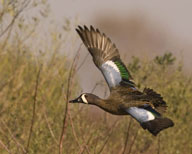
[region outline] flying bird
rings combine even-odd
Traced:
[[[146,88],[142,92],[137,89],[132,79],[133,79],[130,73],[122,61],[120,57],[119,51],[109,38],[103,33],[102,33],[97,29],[93,28],[91,25],[89,30],[86,26],[83,27],[79,26],[76,30],[84,44],[88,50],[92,57],[94,63],[103,75],[109,87],[110,91],[110,95],[107,99],[103,99],[93,94],[89,93],[82,93],[79,97],[75,99],[70,101],[70,103],[82,103],[86,104],[95,105],[108,112],[115,115],[129,115],[138,121],[143,129],[146,129],[155,136],[162,130],[163,130],[174,125],[172,120],[162,115],[167,107],[166,103],[161,96],[152,89]]]

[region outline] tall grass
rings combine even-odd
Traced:
[[[54,150],[53,147],[57,148],[57,144],[55,142],[60,134],[64,109],[64,105],[66,102],[66,97],[67,79],[69,71],[68,68],[70,66],[70,62],[66,58],[64,55],[55,55],[48,60],[47,60],[46,56],[38,55],[37,57],[30,51],[25,50],[17,51],[13,47],[5,51],[1,51],[0,58],[0,80],[1,78],[0,87],[0,112],[1,118],[0,120],[1,126],[0,130],[1,134],[1,139],[14,151],[18,153],[21,149],[16,146],[15,142],[11,138],[11,134],[15,137],[22,146],[23,148],[26,147],[26,143],[27,143],[31,125],[31,121],[34,108],[33,106],[34,98],[36,102],[35,117],[32,136],[31,137],[31,144],[30,149],[34,149],[34,151],[42,152],[46,149]],[[78,85],[74,81],[73,88],[74,93],[77,89]],[[11,133],[9,135],[7,127],[9,128]],[[28,152],[32,153],[32,151],[31,150]],[[38,87],[37,84],[37,79],[38,81]]]
[[[146,154],[157,153],[167,154],[192,153],[192,125],[191,121],[192,113],[192,107],[191,103],[192,97],[192,85],[191,76],[184,72],[182,64],[170,53],[159,55],[151,60],[147,61],[134,57],[127,65],[131,73],[138,88],[141,90],[145,87],[152,88],[163,96],[168,105],[168,110],[166,116],[170,117],[174,122],[175,126],[161,132],[157,137],[153,137],[150,133],[142,129],[138,123],[128,116],[113,116],[94,106],[94,111],[88,105],[76,104],[68,104],[68,99],[76,97],[80,93],[81,89],[78,83],[78,76],[76,72],[81,68],[82,64],[78,64],[78,51],[73,61],[65,56],[67,46],[61,38],[63,34],[57,33],[44,39],[50,44],[41,51],[36,50],[34,43],[35,38],[31,36],[35,30],[36,22],[41,20],[33,18],[36,21],[34,25],[29,24],[22,17],[18,23],[17,19],[13,17],[14,21],[10,28],[3,30],[3,36],[0,41],[0,153],[4,154],[7,153],[28,153],[32,154],[39,153],[63,153],[70,154],[76,153],[80,154],[85,153],[90,153],[128,154],[132,153],[137,154],[142,153]],[[2,20],[1,27],[4,25],[2,17],[10,13],[9,9],[0,17]],[[64,44],[62,49],[64,53],[58,52],[62,44]],[[5,3],[5,7],[15,3]],[[25,44],[26,38],[28,39],[28,45]],[[20,1],[13,1],[17,4]],[[15,22],[20,25],[14,25]],[[10,30],[14,27],[14,31]]]
[[[161,94],[167,102],[168,106],[168,111],[166,116],[170,117],[175,122],[175,126],[161,132],[158,137],[154,137],[146,131],[141,128],[138,123],[133,120],[128,116],[122,116],[118,117],[107,114],[107,118],[99,108],[97,114],[101,114],[100,118],[94,118],[88,106],[84,105],[70,105],[68,111],[68,124],[66,125],[62,147],[63,153],[159,153],[192,153],[192,134],[191,132],[192,124],[190,123],[192,106],[191,107],[192,91],[191,77],[185,74],[182,70],[182,64],[177,64],[175,59],[171,54],[166,54],[149,61],[142,61],[141,59],[134,57],[128,66],[138,87],[142,90],[146,86],[154,89]],[[58,153],[65,109],[67,85],[69,74],[69,69],[71,62],[63,55],[58,53],[48,59],[46,54],[36,56],[29,49],[25,49],[18,51],[11,47],[1,52],[0,57],[0,110],[0,140],[5,146],[11,153],[26,153],[28,149],[28,153]],[[80,89],[76,81],[77,75],[71,79],[73,82],[70,88],[71,97],[77,96]],[[27,147],[33,114],[35,115],[29,147]],[[35,113],[33,113],[34,107],[34,100],[36,104]],[[5,148],[1,148],[2,153],[6,153]]]

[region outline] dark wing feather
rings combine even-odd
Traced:
[[[84,25],[84,29],[80,26],[78,26],[78,29],[76,29],[77,32],[81,38],[83,42],[88,49],[90,53],[93,57],[93,60],[97,67],[99,67],[105,62],[112,59],[117,58],[117,59],[121,57],[120,56],[118,50],[115,45],[111,41],[108,37],[106,37],[104,33],[102,35],[98,29],[95,30],[91,25],[90,30],[85,26]]]
[[[165,101],[164,101],[162,96],[151,89],[149,88],[145,88],[143,91],[143,92],[138,91],[137,89],[133,90],[130,88],[125,87],[121,86],[117,86],[119,87],[114,88],[112,92],[111,93],[111,97],[116,96],[115,98],[119,100],[115,100],[117,101],[121,103],[121,104],[125,104],[121,107],[125,109],[126,109],[130,107],[135,107],[148,108],[148,106],[152,106],[151,107],[156,109],[158,112],[162,113],[166,111],[167,106]]]
[[[160,112],[165,112],[167,107],[166,103],[163,99],[163,97],[159,94],[157,93],[153,90],[149,88],[145,88],[143,92],[146,100],[150,100],[155,108]]]
[[[85,45],[92,56],[93,57],[93,61],[100,71],[101,71],[105,78],[110,88],[113,88],[119,85],[126,86],[134,87],[134,83],[129,79],[133,79],[132,78],[129,72],[126,67],[123,63],[120,58],[119,52],[115,45],[111,41],[103,32],[103,34],[97,29],[95,30],[91,25],[89,30],[85,25],[83,29],[80,25],[76,30]]]

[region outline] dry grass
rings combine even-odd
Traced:
[[[46,54],[35,57],[30,51],[16,51],[8,47],[6,51],[1,51],[0,62],[0,82],[0,116],[0,144],[3,151],[13,153],[49,153],[58,153],[59,149],[64,153],[169,153],[190,153],[192,149],[191,144],[192,135],[190,129],[192,126],[190,122],[191,112],[191,102],[192,97],[191,93],[192,89],[191,78],[185,75],[182,71],[181,66],[177,66],[173,63],[158,63],[156,60],[148,62],[144,62],[134,57],[128,66],[132,73],[138,86],[142,89],[146,86],[153,88],[163,95],[169,106],[167,115],[174,120],[176,126],[162,132],[159,137],[154,137],[140,127],[138,123],[133,120],[129,122],[130,117],[126,116],[118,117],[107,114],[107,120],[105,115],[100,111],[99,112],[101,115],[99,119],[94,119],[88,106],[84,105],[69,105],[66,115],[66,104],[69,97],[74,97],[78,95],[79,88],[76,80],[77,76],[73,73],[69,76],[69,68],[71,64],[64,55],[56,54],[48,61]],[[76,62],[78,58],[76,58],[72,69],[73,71],[78,67]],[[65,130],[62,134],[62,142],[61,140],[62,124],[65,124]],[[67,118],[67,123],[62,123],[63,118]],[[30,142],[29,141],[29,130],[31,133]],[[33,123],[30,121],[34,115]],[[71,82],[70,87],[67,83]],[[35,110],[34,103],[36,104]],[[34,128],[30,131],[31,127]]]
[[[191,76],[187,75],[183,72],[181,63],[176,64],[177,61],[173,58],[172,54],[167,54],[157,57],[153,60],[149,61],[144,61],[135,57],[131,59],[133,60],[127,65],[137,85],[141,90],[146,86],[154,89],[162,95],[169,105],[167,115],[175,122],[175,127],[162,131],[158,137],[154,137],[149,133],[141,128],[137,122],[128,116],[115,116],[105,113],[96,107],[94,109],[98,111],[96,116],[88,105],[68,104],[68,100],[77,96],[81,90],[78,83],[78,77],[76,72],[80,70],[83,64],[78,63],[79,54],[76,55],[74,59],[70,60],[63,54],[58,52],[62,45],[62,52],[67,53],[66,45],[62,38],[62,34],[55,32],[44,40],[50,44],[44,48],[39,52],[33,45],[35,39],[31,36],[35,28],[30,29],[26,28],[26,22],[19,22],[20,29],[14,23],[19,23],[13,17],[14,22],[6,31],[6,28],[2,31],[4,36],[1,37],[0,46],[0,150],[2,154],[9,153],[19,154],[24,153],[41,153],[45,154],[54,153],[76,153],[80,154],[85,153],[91,154],[104,153],[117,154],[132,153],[137,154],[141,153],[145,154],[158,153],[168,154],[183,153],[192,153],[192,125],[191,121],[192,113],[192,107],[191,103],[192,97],[192,85]],[[28,38],[28,44],[26,45],[23,38]],[[30,24],[30,28],[36,25],[36,22],[34,25]],[[10,12],[4,12],[5,16]],[[93,92],[96,86],[100,83],[96,83]],[[0,18],[3,20],[3,14]]]

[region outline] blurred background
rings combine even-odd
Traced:
[[[192,57],[192,0],[171,0],[163,1],[149,0],[141,1],[121,0],[117,1],[113,0],[62,0],[0,0],[0,153],[67,153],[105,153],[123,154],[138,153],[187,154],[192,153],[192,125],[191,121],[192,79],[191,73]],[[175,127],[162,131],[156,138],[141,128],[137,122],[128,116],[117,117],[107,113],[96,107],[79,104],[68,104],[68,100],[77,97],[83,92],[91,92],[103,98],[109,96],[109,91],[102,75],[93,63],[91,57],[74,29],[79,25],[91,25],[107,35],[116,45],[119,50],[122,59],[130,71],[138,88],[142,91],[146,87],[152,88],[163,96],[168,105],[166,116],[170,117],[175,123]]]
[[[183,60],[185,70],[191,73],[192,57],[192,37],[191,33],[192,21],[190,17],[192,13],[192,2],[188,0],[180,1],[175,1],[169,0],[165,2],[161,1],[145,0],[147,1],[119,1],[111,0],[101,1],[103,0],[95,1],[83,0],[61,1],[58,0],[54,1],[50,1],[51,13],[55,21],[62,24],[64,19],[76,22],[72,26],[72,35],[77,36],[76,32],[74,30],[77,24],[82,25],[93,25],[109,36],[119,49],[124,60],[124,61],[128,61],[129,57],[136,56],[148,59],[152,58],[156,55],[162,54],[165,52],[172,52],[176,56]],[[94,85],[90,84],[87,88],[87,78],[93,78],[94,80],[100,80],[100,76],[93,73],[90,73],[86,75],[91,75],[84,79],[84,76],[80,74],[83,89],[88,90]],[[84,64],[82,72],[88,72],[92,70],[92,65]],[[82,55],[86,54],[85,47],[82,50]],[[82,41],[78,38],[77,43],[78,44]]]

